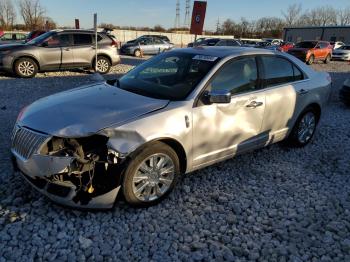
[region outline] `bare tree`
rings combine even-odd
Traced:
[[[283,11],[282,10],[282,14],[285,20],[285,22],[287,26],[291,26],[296,25],[301,15],[302,11],[302,5],[300,4],[293,4],[289,6],[285,12]]]
[[[344,9],[339,9],[337,12],[337,19],[338,24],[342,26],[346,25],[350,25],[350,6]]]
[[[19,5],[20,9],[20,13],[28,29],[32,30],[36,29],[41,28],[41,29],[45,27],[45,10],[41,5],[39,0],[20,0]]]
[[[15,9],[11,0],[0,0],[0,27],[8,30],[13,28],[14,23],[16,19],[16,13]]]
[[[320,18],[321,24],[322,26],[331,25],[336,25],[337,23],[336,19],[337,17],[337,12],[333,7],[329,6],[325,6],[325,7],[316,8],[315,10],[318,14]]]

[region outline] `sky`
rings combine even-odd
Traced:
[[[166,28],[173,27],[175,20],[176,0],[41,0],[41,4],[45,7],[48,16],[61,26],[74,26],[74,19],[79,17],[81,28],[91,28],[93,24],[93,13],[98,13],[98,23],[110,23],[122,26],[145,26],[152,27],[159,24]],[[207,11],[205,25],[205,30],[215,30],[216,26],[217,20],[223,21],[229,18],[235,20],[239,20],[242,16],[252,21],[265,16],[274,16],[281,17],[281,11],[286,9],[290,4],[301,3],[304,10],[329,5],[338,9],[350,6],[350,0],[309,0],[305,1],[297,0],[232,0],[208,0]],[[185,0],[180,0],[180,7],[181,11],[180,18],[182,24],[184,20],[185,8]],[[192,9],[193,0],[191,6]]]

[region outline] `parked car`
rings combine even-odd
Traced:
[[[17,76],[26,78],[33,77],[40,71],[47,71],[78,68],[95,68],[95,35],[93,31],[83,30],[53,30],[39,36],[30,41],[25,44],[9,45],[0,46],[0,70],[16,73]],[[120,62],[120,59],[115,41],[103,33],[98,33],[98,48],[97,71],[103,74],[109,72],[111,66]]]
[[[342,42],[338,41],[336,42],[330,42],[330,46],[331,45],[333,49],[338,49],[343,46],[346,45]]]
[[[33,30],[35,31],[31,31],[26,37],[25,42],[28,42],[37,37],[47,32],[48,31],[42,30]]]
[[[288,53],[296,57],[310,65],[314,63],[314,61],[318,60],[322,60],[325,63],[329,63],[332,57],[332,48],[329,42],[323,41],[303,41],[298,43],[297,43],[294,48],[289,49]]]
[[[266,48],[272,46],[271,42],[265,41],[261,41],[260,43],[259,41],[255,47],[256,48]]]
[[[214,46],[222,40],[224,39],[216,38],[202,38],[198,39],[195,43],[189,43],[188,46],[189,47],[207,46]]]
[[[272,45],[277,45],[279,46],[283,41],[282,39],[266,38],[261,39],[264,41],[262,42],[268,42]]]
[[[345,81],[343,86],[339,93],[340,100],[345,104],[345,105],[350,106],[350,79],[349,79]]]
[[[130,43],[125,43],[127,44],[122,45],[121,50],[120,50],[122,54],[133,55],[137,57],[140,57],[142,53],[145,54],[149,55],[153,55],[166,51],[171,50],[175,46],[171,43],[165,42],[165,41],[158,38],[150,37],[143,37],[141,38],[136,40]]]
[[[138,206],[146,206],[154,204],[165,198],[174,187],[179,176],[249,151],[286,139],[291,146],[301,147],[307,145],[311,140],[330,93],[331,81],[328,73],[315,71],[297,59],[287,54],[251,48],[202,47],[173,50],[154,57],[135,68],[118,80],[91,84],[41,99],[24,108],[18,116],[13,133],[11,150],[14,157],[14,162],[29,183],[39,191],[60,204],[83,208],[112,208],[119,191],[123,194],[127,203]]]
[[[295,44],[291,42],[282,42],[279,47],[280,49],[280,51],[284,52],[288,52],[288,50],[295,47]]]
[[[259,41],[249,40],[240,40],[241,44],[242,42],[242,47],[256,47],[258,45]]]
[[[350,45],[345,45],[335,50],[333,50],[332,57],[333,60],[341,60],[350,61]]]
[[[5,33],[1,36],[0,37],[0,45],[9,44],[18,43],[22,43],[24,42],[26,38],[26,34],[22,33],[7,33],[9,32]]]
[[[143,35],[139,37],[134,40],[129,41],[126,43],[134,43],[135,41],[139,41],[145,38],[148,38],[159,39],[168,43],[170,43],[170,39],[166,36],[162,35]]]
[[[187,47],[192,47],[200,45],[201,43],[208,39],[209,39],[211,38],[203,37],[201,38],[196,39],[196,41],[188,43]]]
[[[221,40],[214,45],[217,46],[229,46],[233,47],[231,46],[240,47],[241,45],[241,44],[238,40],[232,39],[223,39]]]

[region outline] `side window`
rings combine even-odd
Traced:
[[[294,77],[294,81],[296,81],[303,80],[304,78],[304,76],[302,72],[294,65],[293,64]]]
[[[294,71],[293,67],[298,70],[301,75],[301,76],[298,77],[302,77],[300,70],[295,67],[292,63],[285,59],[280,57],[268,56],[262,56],[262,63],[264,68],[265,74],[265,80],[264,78],[265,87],[269,87],[295,81],[294,75]],[[298,73],[296,70],[296,74]]]
[[[258,75],[257,70],[256,61],[254,57],[248,57],[246,58],[242,58],[225,64],[214,77],[211,82],[209,86],[210,90],[226,90],[230,91],[233,95],[247,92],[255,90],[257,86],[257,81]]]
[[[97,42],[100,42],[103,38],[101,35],[97,35]],[[93,35],[92,38],[92,43],[96,44],[95,43],[95,35]]]
[[[157,38],[154,38],[154,43],[157,44],[163,44],[163,41]]]
[[[74,45],[91,45],[92,43],[92,35],[90,34],[75,34],[73,35],[74,39]]]
[[[16,39],[19,40],[23,40],[27,37],[25,35],[21,34],[16,34]]]
[[[56,34],[51,36],[46,40],[47,46],[48,47],[53,47],[68,46],[70,41],[69,40],[69,35],[67,34]]]

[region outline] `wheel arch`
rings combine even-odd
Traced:
[[[136,154],[142,149],[146,147],[151,144],[158,142],[164,143],[175,151],[179,159],[180,166],[180,170],[182,174],[187,172],[186,171],[188,166],[187,159],[187,155],[185,150],[183,146],[180,142],[173,138],[165,137],[161,137],[163,138],[159,138],[151,140],[141,145],[131,152],[130,152],[129,156]]]
[[[112,60],[110,56],[108,54],[104,53],[99,53],[98,52],[97,57],[103,57],[107,58],[111,65],[112,65]],[[95,55],[92,59],[92,60],[91,64],[93,68],[95,61],[96,58]]]
[[[33,60],[36,64],[38,68],[38,71],[40,71],[40,65],[39,61],[35,56],[28,54],[25,54],[21,55],[17,57],[14,58],[12,62],[12,70],[15,70],[15,63],[20,59],[25,58],[29,58]]]

